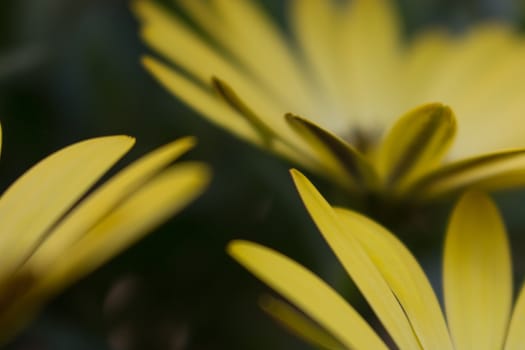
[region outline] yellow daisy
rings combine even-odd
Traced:
[[[176,0],[187,17],[170,13],[150,0],[137,0],[133,7],[140,19],[144,41],[168,62],[147,55],[143,61],[145,67],[172,93],[214,122],[243,138],[283,156],[344,186],[354,193],[377,193],[386,197],[429,199],[456,192],[468,185],[490,190],[523,185],[525,169],[525,129],[522,125],[525,103],[522,92],[525,88],[525,46],[523,39],[503,23],[490,23],[476,26],[458,37],[440,29],[426,31],[408,40],[401,35],[401,20],[389,0],[355,0],[349,1],[307,0],[290,1],[286,19],[292,35],[286,36],[253,0]]]
[[[443,273],[445,319],[438,301],[426,276],[414,257],[396,237],[374,221],[352,211],[330,206],[309,181],[297,171],[292,171],[293,178],[305,205],[324,238],[359,289],[394,342],[399,349],[439,350],[456,349],[493,350],[497,349],[516,350],[525,348],[525,337],[522,333],[525,326],[525,288],[522,288],[512,312],[513,287],[510,250],[503,222],[496,207],[487,196],[478,192],[469,192],[461,198],[450,219],[445,241]],[[294,304],[318,324],[309,323],[299,313],[276,303],[270,304],[270,311],[306,339],[328,349],[385,349],[389,348],[356,311],[335,291],[318,277],[297,263],[271,249],[245,241],[233,241],[228,248],[229,253],[246,268]]]
[[[91,139],[71,145],[49,156],[31,168],[9,187],[0,198],[0,213],[2,232],[0,236],[0,343],[5,342],[27,323],[46,300],[54,296],[62,289],[94,270],[119,252],[135,242],[174,213],[180,210],[203,191],[209,180],[209,170],[204,164],[188,162],[175,165],[169,165],[193,146],[196,141],[190,137],[183,138],[168,144],[139,159],[92,191],[92,186],[134,145],[134,139],[127,136],[111,136]]]

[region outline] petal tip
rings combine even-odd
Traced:
[[[305,175],[295,168],[291,168],[289,171],[295,184],[297,185],[298,181],[307,181],[309,182]]]
[[[236,260],[239,260],[240,256],[245,249],[253,245],[254,244],[250,242],[245,240],[237,239],[229,242],[226,247],[226,251],[229,256]]]

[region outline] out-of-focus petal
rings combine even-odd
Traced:
[[[2,233],[0,237],[0,247],[4,247],[0,267],[0,281],[20,265],[33,251],[44,238],[50,229],[118,159],[124,155],[134,143],[134,139],[126,136],[113,136],[92,139],[74,144],[49,156],[34,166],[9,187],[0,199],[0,220],[2,224]]]
[[[316,321],[328,331],[339,341],[350,349],[362,350],[377,349],[388,349],[385,345],[369,326],[349,304],[336,292],[320,279],[302,266],[277,252],[254,243],[243,241],[233,241],[228,247],[229,254],[256,276],[288,299]]]
[[[291,173],[295,184],[305,206],[319,230],[341,263],[370,305],[390,335],[401,349],[420,349],[419,343],[413,332],[412,327],[404,311],[381,272],[370,258],[364,248],[354,236],[346,234],[336,214],[332,208],[319,193],[306,177],[296,170],[292,169]]]
[[[462,197],[454,210],[449,225],[445,242],[443,281],[444,285],[444,298],[448,323],[453,340],[456,349],[468,349],[491,350],[503,348],[511,309],[512,295],[512,277],[510,252],[504,225],[496,207],[486,195],[476,192],[469,192]]]

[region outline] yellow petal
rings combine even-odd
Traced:
[[[195,83],[156,59],[146,56],[142,61],[146,69],[147,69],[171,92],[176,95],[197,111],[215,123],[240,137],[255,143],[258,143],[259,138],[257,133],[248,122],[223,102],[218,95],[204,89]]]
[[[252,273],[293,303],[328,331],[339,341],[349,349],[363,350],[374,349],[388,349],[369,326],[346,301],[322,280],[300,265],[286,257],[270,249],[257,244],[243,241],[234,241],[228,245],[228,253]]]
[[[342,350],[347,349],[329,333],[313,321],[287,303],[281,300],[268,295],[266,295],[261,298],[260,303],[262,309],[290,331],[307,342],[318,348],[329,350]]]
[[[348,120],[367,130],[371,130],[389,123],[393,117],[391,107],[397,103],[395,98],[399,95],[391,93],[400,89],[399,82],[403,78],[399,77],[400,49],[400,22],[392,0],[355,0],[350,2],[348,6],[342,8],[337,22],[339,35],[339,47],[340,53],[334,58],[340,60],[341,76],[345,81],[347,113]]]
[[[74,144],[51,155],[34,166],[17,180],[3,195],[0,200],[0,214],[2,225],[2,235],[0,235],[0,246],[4,248],[0,268],[0,281],[28,257],[44,237],[48,231],[93,184],[121,157],[125,154],[134,143],[134,139],[126,136],[116,136],[92,139]]]
[[[255,77],[258,85],[262,85],[285,103],[290,110],[310,110],[313,105],[315,95],[311,94],[308,87],[306,75],[282,34],[274,23],[264,14],[264,10],[255,2],[242,0],[220,1],[205,2],[196,0],[184,0],[178,2],[201,27],[204,31],[232,56],[238,61],[238,65]],[[268,74],[268,67],[272,67],[272,74]],[[267,51],[273,54],[267,55]]]
[[[286,118],[291,127],[307,142],[311,145],[312,150],[316,153],[317,158],[320,159],[322,164],[326,164],[327,170],[333,173],[333,176],[342,184],[350,187],[353,191],[372,190],[377,186],[378,180],[374,170],[362,154],[357,151],[349,144],[310,121],[291,114],[287,114]]]
[[[510,314],[512,295],[512,278],[510,253],[505,228],[497,209],[488,197],[478,192],[469,192],[462,197],[454,210],[449,225],[445,242],[445,249],[443,278],[446,313],[450,330],[456,349],[465,349],[490,350],[502,348]]]
[[[391,187],[394,192],[402,191],[411,182],[432,169],[437,167],[454,139],[456,128],[455,118],[450,108],[438,103],[434,104],[426,104],[408,112],[399,119],[387,133],[377,152],[377,169],[386,186]]]
[[[437,75],[444,74],[441,68],[444,60],[448,57],[453,46],[454,42],[447,31],[441,28],[436,28],[422,33],[418,33],[410,45],[406,47],[401,64],[401,75],[404,80],[405,92],[401,94],[400,110],[395,112],[401,113],[424,101],[439,101],[438,96],[428,96],[427,92],[431,87]]]
[[[459,191],[467,187],[476,187],[490,189],[499,189],[514,184],[519,184],[519,176],[525,169],[525,149],[510,150],[492,153],[466,159],[443,166],[439,169],[430,173],[411,186],[410,190],[411,194],[422,199],[431,199],[440,196]]]
[[[515,170],[510,171],[506,171],[500,174],[497,174],[475,182],[469,186],[471,187],[475,187],[484,191],[492,191],[522,187],[525,185],[525,165],[523,168]]]
[[[96,190],[69,213],[53,230],[52,234],[41,244],[36,252],[24,263],[36,274],[44,274],[50,264],[55,263],[58,257],[79,239],[102,218],[108,214],[114,208],[120,204],[169,164],[195,145],[195,138],[187,137],[175,141],[154,151],[134,162]]]
[[[263,119],[241,100],[235,91],[225,82],[218,78],[214,77],[212,80],[212,84],[219,94],[225,101],[227,103],[251,124],[252,126],[259,134],[261,141],[266,147],[271,148],[273,142],[277,139],[281,138],[278,131],[274,130],[272,126],[266,123]]]
[[[420,349],[418,342],[413,333],[412,328],[401,306],[387,283],[363,247],[355,237],[346,234],[333,209],[318,192],[305,176],[292,168],[291,173],[299,193],[308,211],[325,239],[372,308],[400,349]]]
[[[138,0],[133,3],[133,9],[142,23],[141,34],[145,42],[153,48],[163,54],[167,59],[181,67],[202,83],[208,83],[212,75],[220,75],[231,81],[243,81],[243,75],[239,73],[229,60],[211,47],[178,16],[152,1],[146,0]]]
[[[421,345],[422,349],[429,350],[433,349],[440,350],[453,349],[451,341],[440,305],[425,274],[413,256],[403,244],[393,235],[381,226],[364,216],[346,209],[336,208],[336,214],[345,234],[357,238],[390,287],[403,308]]]
[[[295,134],[286,126],[282,127],[271,124],[266,121],[240,98],[234,90],[225,82],[217,78],[213,78],[212,81],[215,88],[224,100],[235,110],[251,124],[254,129],[258,132],[260,140],[267,148],[286,155],[283,149],[292,154],[298,158],[305,163],[314,163],[319,166],[323,166],[322,161],[311,155],[317,151],[312,149],[309,144]]]
[[[312,79],[315,83],[315,95],[323,110],[314,110],[314,114],[309,116],[321,115],[325,124],[336,130],[347,127],[347,121],[344,117],[348,112],[346,104],[347,93],[345,89],[342,71],[347,68],[338,65],[338,42],[337,9],[333,1],[315,0],[297,0],[291,2],[290,17],[291,24],[307,64],[312,74]],[[299,110],[291,110],[295,113],[299,113]]]
[[[67,249],[67,259],[63,259],[63,255],[56,256],[54,263],[49,265],[47,272],[42,275],[25,295],[21,295],[1,313],[0,328],[4,334],[15,331],[47,299],[54,295],[61,289],[89,273],[118,253],[139,239],[171,215],[180,210],[202,192],[209,179],[209,172],[207,167],[198,163],[181,163],[167,169],[144,185],[105,216],[80,239]],[[30,267],[26,267],[26,271],[20,273],[31,274]]]
[[[525,328],[525,285],[522,285],[520,292],[513,310],[508,332],[507,338],[505,342],[505,350],[521,350],[525,348],[525,337],[523,331]]]

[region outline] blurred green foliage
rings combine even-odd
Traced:
[[[31,165],[51,152],[81,139],[107,134],[129,134],[138,138],[137,146],[124,163],[172,139],[189,134],[199,137],[199,146],[185,157],[210,162],[214,169],[214,181],[209,191],[180,215],[104,267],[66,291],[44,310],[41,316],[9,349],[108,349],[121,350],[144,349],[308,349],[305,345],[283,331],[259,310],[256,304],[258,296],[267,289],[225,255],[224,246],[233,238],[249,239],[274,247],[308,266],[332,283],[353,293],[338,266],[305,213],[286,171],[290,165],[238,140],[207,122],[171,96],[142,69],[138,58],[147,50],[139,41],[137,24],[129,8],[129,2],[122,0],[3,0],[0,4],[0,118],[4,134],[0,167],[0,184],[3,189]],[[519,24],[524,12],[517,2],[496,0],[425,0],[399,0],[399,7],[405,18],[408,36],[429,25],[442,24],[460,30],[470,23],[489,18],[504,18]],[[442,235],[450,203],[400,229],[402,236],[431,271],[439,270]],[[524,193],[498,195],[511,231],[515,259],[523,260],[525,245]],[[270,13],[282,21],[286,3],[278,0],[261,1]],[[335,199],[337,191],[316,179],[324,194]],[[523,276],[525,263],[520,262],[516,276]]]

